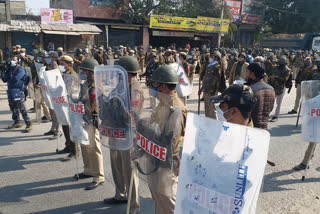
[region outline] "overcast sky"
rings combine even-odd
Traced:
[[[31,9],[35,16],[36,15],[40,15],[40,8],[49,8],[49,0],[25,0],[27,9]]]

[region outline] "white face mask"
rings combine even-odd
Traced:
[[[11,67],[16,67],[17,63],[16,61],[12,60],[11,63]]]
[[[230,112],[232,108],[224,112],[222,110],[220,107],[221,106],[217,106],[216,108],[217,112],[217,117],[219,121],[226,121],[226,122],[232,119],[232,115],[230,118],[226,118],[225,119],[224,114]]]
[[[25,55],[25,53],[20,53],[20,54],[23,58]]]
[[[244,58],[238,58],[238,61],[243,62],[244,60]]]
[[[66,71],[64,66],[60,65],[59,67],[60,71],[64,73]]]

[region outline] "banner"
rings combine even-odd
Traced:
[[[58,9],[45,8],[41,8],[41,24],[73,24],[73,12],[72,10]]]
[[[239,22],[241,18],[241,1],[226,0],[226,4],[230,9],[231,13],[233,17],[233,22]]]
[[[196,30],[200,32],[215,33],[227,34],[229,29],[230,20],[226,19],[222,19],[206,17],[198,17],[197,20]]]
[[[175,210],[175,214],[195,213],[200,214],[211,213],[220,214],[233,213],[254,214],[256,209],[256,205],[262,182],[268,154],[270,135],[267,131],[215,120],[189,113],[187,118],[187,122],[183,146],[183,152],[181,162]]]
[[[196,29],[197,20],[196,18],[178,17],[163,16],[159,15],[155,15],[151,14],[150,19],[150,28],[157,29],[176,30],[195,31]]]
[[[264,13],[265,13],[263,4],[262,0],[243,0],[242,3],[242,23],[255,24],[262,24],[264,21]]]

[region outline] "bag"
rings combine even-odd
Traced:
[[[18,101],[22,100],[23,96],[22,95],[22,91],[19,89],[9,89],[8,91],[7,89],[8,100],[13,100]]]

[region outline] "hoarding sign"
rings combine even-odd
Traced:
[[[45,8],[41,8],[41,24],[73,24],[73,11],[71,10],[59,9]]]
[[[239,22],[241,17],[240,14],[241,16],[241,1],[238,1],[226,0],[226,4],[230,9],[231,13],[233,17],[233,22]]]
[[[200,32],[219,33],[223,34],[227,34],[229,29],[230,21],[231,20],[226,19],[222,19],[206,17],[198,17],[197,20],[196,30]]]
[[[196,29],[197,19],[193,18],[181,17],[173,17],[167,16],[155,15],[151,14],[150,19],[150,28],[157,29],[176,30],[195,31]]]
[[[262,2],[259,0],[243,0],[242,5],[242,21],[243,23],[254,24],[262,24],[264,21],[264,7],[258,2]]]

